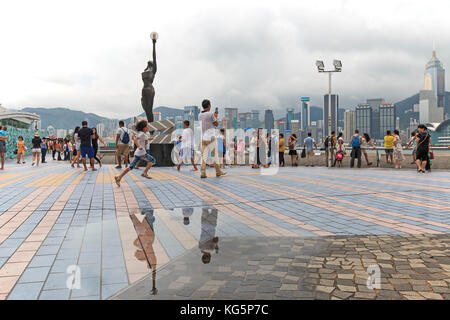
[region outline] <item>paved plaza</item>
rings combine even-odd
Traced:
[[[80,169],[72,169],[67,163],[51,162],[38,168],[8,162],[5,171],[0,173],[0,299],[331,299],[450,299],[450,172],[436,171],[431,174],[418,174],[411,170],[359,169],[313,167],[280,168],[276,175],[265,175],[248,167],[230,168],[224,178],[215,178],[211,169],[209,179],[202,179],[187,166],[179,172],[172,168],[153,168],[150,172],[151,180],[140,177],[142,170],[134,170],[123,179],[119,189],[112,178],[120,171],[108,165],[95,172],[84,172]],[[370,289],[367,284],[368,269],[379,267],[380,287]]]

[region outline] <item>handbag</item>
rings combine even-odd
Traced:
[[[306,156],[306,152],[305,148],[303,148],[301,154],[301,158],[305,158]]]
[[[434,158],[434,152],[431,148],[429,154],[430,152],[430,159],[433,160]]]

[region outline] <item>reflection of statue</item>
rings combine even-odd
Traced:
[[[153,52],[153,61],[149,61],[147,67],[142,74],[142,78],[144,85],[142,91],[141,104],[146,114],[148,122],[153,122],[153,107],[155,92],[153,85],[154,78],[157,70],[156,57],[156,48],[155,50],[156,45],[157,35],[155,36],[152,32]]]
[[[156,278],[157,258],[153,248],[153,244],[155,239],[155,236],[153,228],[153,223],[155,219],[153,215],[153,210],[148,211],[143,209],[143,214],[145,214],[145,218],[141,223],[134,213],[130,215],[136,230],[138,234],[138,238],[132,243],[139,249],[136,250],[135,255],[136,258],[141,261],[145,261],[148,263],[148,267],[152,269],[152,294],[156,295],[158,291],[156,287]]]

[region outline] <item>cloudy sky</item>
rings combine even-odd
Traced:
[[[158,71],[154,84],[156,91],[155,105],[181,108],[185,105],[200,105],[202,98],[210,98],[215,106],[250,109],[270,107],[282,114],[287,107],[295,107],[300,96],[311,96],[313,105],[321,105],[328,83],[326,75],[316,73],[315,61],[322,58],[330,68],[333,58],[343,60],[343,72],[334,76],[333,91],[341,96],[341,107],[352,107],[368,98],[383,97],[388,101],[395,102],[422,90],[424,66],[431,57],[432,47],[435,40],[438,56],[446,67],[450,65],[449,35],[450,31],[450,1],[380,0],[375,1],[347,0],[287,1],[259,0],[159,1],[41,0],[37,1],[1,0],[0,5],[0,103],[9,108],[32,107],[66,107],[111,117],[123,118],[140,113],[141,73],[151,55],[150,31],[158,31],[160,38],[157,43]]]

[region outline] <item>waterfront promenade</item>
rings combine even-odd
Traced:
[[[0,299],[234,299],[288,299],[354,299],[450,299],[450,171],[436,171],[431,174],[418,174],[412,170],[325,168],[282,168],[273,176],[259,174],[259,170],[242,167],[227,169],[229,175],[219,178],[202,179],[185,166],[180,173],[171,168],[153,168],[150,172],[151,180],[140,177],[141,170],[133,171],[124,178],[119,189],[112,180],[119,171],[109,164],[95,172],[84,172],[80,169],[73,169],[66,163],[50,162],[38,168],[8,162],[5,172],[0,173]],[[367,270],[371,265],[380,267],[381,288],[372,290],[367,287]],[[202,263],[202,253],[210,248],[210,263]],[[77,271],[75,281],[71,278],[74,267]],[[205,239],[212,247],[205,248],[202,244]]]

